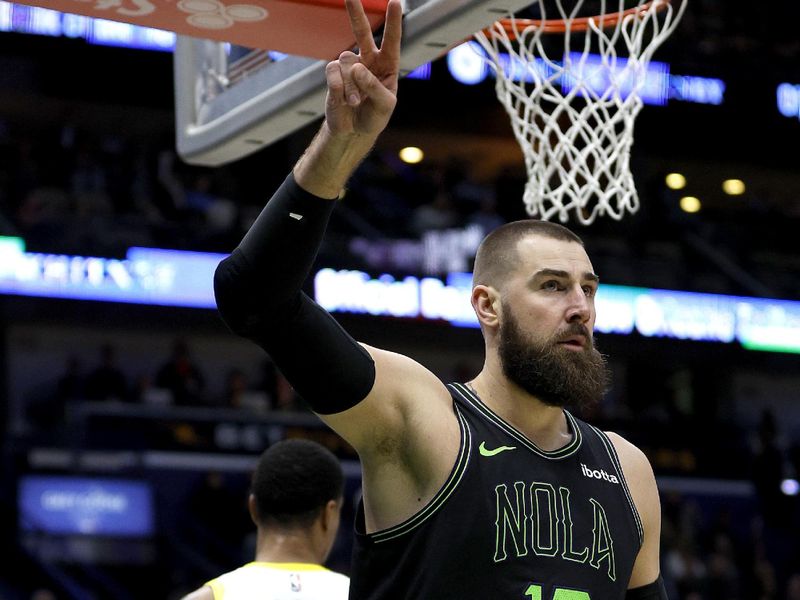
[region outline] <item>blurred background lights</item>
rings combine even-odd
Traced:
[[[680,173],[668,173],[665,178],[665,182],[668,188],[675,190],[683,189],[686,184],[686,179],[684,175]]]
[[[800,492],[800,484],[797,480],[793,479],[784,479],[781,483],[781,490],[785,495],[790,496],[797,496]]]
[[[424,157],[424,153],[421,149],[417,147],[409,146],[410,147],[405,147],[400,150],[399,155],[400,159],[404,162],[411,164],[416,164],[422,161]]]
[[[743,181],[739,179],[728,179],[722,182],[722,188],[725,193],[729,195],[740,195],[744,193],[746,189],[746,187]]]
[[[682,210],[688,213],[694,213],[698,212],[701,208],[701,204],[700,200],[696,197],[692,196],[685,196],[680,199],[680,206]]]

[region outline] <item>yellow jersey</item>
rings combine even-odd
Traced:
[[[347,600],[349,588],[349,577],[315,564],[303,563],[286,563],[252,562],[209,581],[205,585],[212,589],[214,600]]]

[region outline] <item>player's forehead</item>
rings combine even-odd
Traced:
[[[583,246],[577,242],[542,236],[530,235],[517,240],[516,251],[518,261],[516,272],[522,276],[529,277],[539,272],[563,272],[579,279],[583,278],[588,274],[594,274],[593,266]]]

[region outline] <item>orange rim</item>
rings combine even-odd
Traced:
[[[546,19],[542,20],[528,19],[514,19],[508,18],[502,19],[497,22],[503,29],[511,40],[516,39],[516,33],[530,27],[534,27],[547,34],[554,33],[565,33],[566,31],[583,32],[589,30],[589,23],[594,21],[603,29],[615,26],[622,20],[631,15],[642,19],[653,7],[657,12],[665,9],[671,2],[671,0],[653,0],[640,6],[618,12],[588,17],[579,17],[569,21],[565,19]],[[493,35],[494,27],[483,30],[487,36]]]

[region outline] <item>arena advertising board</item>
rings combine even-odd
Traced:
[[[213,270],[226,255],[164,249],[131,247],[124,259],[26,252],[21,238],[0,237],[0,294],[210,309],[216,308],[213,291]],[[596,330],[603,333],[711,342],[738,343],[749,350],[800,353],[800,302],[796,301],[602,284],[598,292]],[[313,274],[314,299],[331,313],[366,315],[438,322],[460,327],[478,327],[470,302],[471,273],[454,270],[442,276],[375,274],[357,270],[323,268]]]

